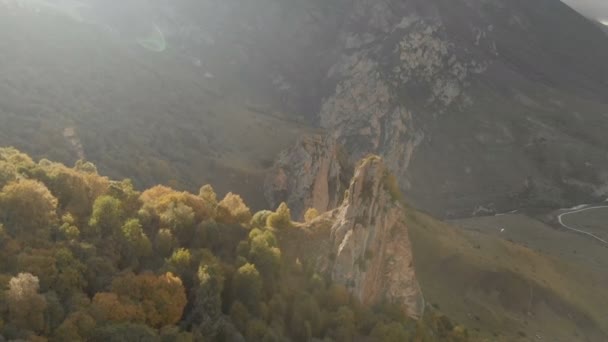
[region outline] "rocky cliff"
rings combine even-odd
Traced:
[[[344,200],[338,208],[324,214],[315,220],[284,235],[282,243],[286,243],[285,236],[292,238],[294,234],[306,234],[289,246],[282,248],[312,261],[321,272],[328,275],[334,282],[344,285],[364,304],[373,305],[386,301],[401,306],[408,317],[421,318],[424,308],[424,300],[415,274],[412,250],[407,226],[405,222],[405,211],[399,197],[399,191],[388,169],[380,157],[368,156],[357,167]]]
[[[405,214],[394,192],[398,189],[390,189],[389,172],[379,157],[367,157],[359,166],[350,185],[347,197],[334,215],[336,220],[331,229],[331,238],[332,252],[336,255],[328,265],[333,280],[347,286],[364,304],[374,304],[386,299],[390,302],[402,304],[409,316],[420,317],[424,308],[424,301],[415,274],[412,251],[407,227],[404,222]]]
[[[444,1],[382,1],[356,0],[342,12],[342,24],[335,34],[335,47],[324,56],[331,56],[325,76],[318,80],[325,92],[319,99],[318,122],[331,138],[321,154],[327,154],[337,145],[342,146],[352,162],[371,152],[383,156],[390,169],[398,176],[402,189],[415,205],[442,217],[466,216],[514,209],[520,206],[560,206],[578,201],[606,197],[608,141],[602,131],[608,128],[608,82],[608,68],[604,61],[608,56],[608,40],[597,26],[557,0],[529,1],[476,0]],[[296,153],[280,156],[279,165],[295,161]],[[306,207],[302,201],[286,197],[294,208]],[[303,188],[295,182],[290,189]],[[268,197],[273,205],[279,198]]]
[[[321,212],[325,212],[334,209],[339,205],[352,174],[352,168],[344,151],[335,143],[331,137],[325,137],[318,135],[303,136],[295,145],[282,153],[275,164],[273,172],[269,174],[265,182],[265,194],[271,203],[276,204],[283,202],[287,202],[297,219],[301,219],[304,212],[309,208],[314,208]]]

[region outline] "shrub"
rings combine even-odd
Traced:
[[[280,229],[286,229],[292,226],[291,215],[290,210],[285,202],[284,202],[279,205],[276,212],[268,216],[267,221],[267,226],[271,228]]]

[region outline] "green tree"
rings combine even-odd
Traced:
[[[82,342],[88,341],[88,338],[96,325],[95,320],[87,313],[83,311],[77,311],[70,314],[53,333],[51,341],[61,342],[65,341]]]
[[[71,241],[78,239],[80,235],[80,231],[76,224],[74,217],[69,213],[62,216],[62,225],[58,228],[62,238],[66,240]]]
[[[122,232],[122,240],[124,244],[122,251],[123,258],[132,264],[137,262],[142,257],[149,256],[152,251],[152,247],[150,241],[143,231],[143,229],[138,219],[131,219],[126,221],[121,230]]]
[[[88,224],[93,228],[95,233],[105,237],[109,236],[119,231],[121,226],[122,226],[123,212],[120,201],[114,197],[108,196],[101,196],[94,201],[93,208],[93,212]]]
[[[355,315],[353,311],[349,306],[343,306],[338,309],[336,313],[332,315],[330,326],[330,336],[338,341],[352,341],[356,334]]]
[[[53,331],[61,324],[65,317],[65,310],[60,300],[55,291],[50,291],[44,294],[45,300],[47,303],[46,315],[45,316],[48,326],[47,331]]]
[[[382,322],[378,322],[369,336],[375,340],[391,342],[398,342],[411,340],[413,336],[406,331],[402,325],[396,322],[392,322],[387,324]]]
[[[262,231],[255,229],[250,232],[249,244],[250,248],[249,253],[249,260],[254,264],[268,284],[271,281],[278,276],[281,264],[281,252],[277,245],[276,237],[270,230]]]
[[[253,312],[257,311],[258,304],[261,298],[262,282],[260,274],[254,265],[247,263],[238,269],[234,276],[233,283],[234,298],[246,305],[249,310]]]
[[[191,253],[188,249],[181,248],[174,251],[170,258],[166,262],[166,268],[170,271],[177,274],[184,279],[191,279],[193,275],[193,267],[196,267],[194,263],[194,259]]]
[[[220,331],[220,318],[222,314],[222,299],[221,297],[224,286],[224,276],[220,266],[217,260],[212,260],[208,262],[200,265],[197,274],[198,283],[195,290],[195,298],[193,308],[190,316],[188,320],[196,325],[195,330],[206,339],[212,340],[216,340]]]
[[[239,301],[235,301],[230,308],[230,312],[229,312],[231,320],[239,331],[244,332],[247,326],[247,322],[249,319],[249,312],[247,308],[244,304]]]
[[[267,334],[268,328],[265,322],[259,319],[253,319],[249,320],[246,326],[245,335],[247,341],[262,341]]]
[[[250,224],[252,229],[256,228],[261,229],[262,229],[266,228],[266,224],[268,217],[274,212],[267,210],[263,210],[254,214],[253,216]]]
[[[75,163],[74,168],[76,170],[80,172],[94,174],[98,174],[98,171],[96,166],[91,162],[80,159]]]
[[[130,342],[137,341],[156,342],[160,342],[160,338],[154,329],[142,324],[136,324],[126,323],[122,323],[99,327],[94,330],[91,334],[90,341],[93,342]]]
[[[162,257],[166,257],[170,255],[174,249],[178,244],[176,240],[173,235],[169,229],[160,229],[157,233],[154,243],[155,249],[157,254]]]
[[[160,342],[194,342],[194,338],[192,333],[180,330],[178,326],[166,326],[161,329],[160,334]],[[196,340],[199,341],[201,340]]]
[[[52,288],[57,292],[61,299],[66,299],[75,293],[81,292],[87,287],[87,282],[85,278],[86,266],[76,258],[70,250],[66,248],[60,248],[55,253],[55,258],[57,273]]]
[[[267,221],[267,226],[276,229],[286,229],[292,226],[291,215],[290,210],[285,202],[284,202],[279,205],[276,212],[268,216]]]
[[[321,324],[321,310],[315,299],[310,294],[303,293],[295,299],[293,306],[292,319],[290,323],[291,331],[296,332],[302,340],[312,335],[319,336],[321,332],[322,325]]]

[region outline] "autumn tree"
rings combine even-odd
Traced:
[[[25,273],[29,273],[35,276],[38,280],[39,288],[44,292],[48,291],[54,282],[57,275],[56,259],[55,258],[52,250],[46,249],[25,248],[17,257],[17,269]]]
[[[8,305],[10,321],[17,327],[26,330],[37,332],[42,332],[45,327],[45,322],[44,315],[47,305],[45,298],[38,293],[39,289],[39,281],[37,277],[29,273],[20,273],[9,281],[9,287],[6,294]]]
[[[35,164],[33,160],[27,155],[23,153],[12,147],[7,147],[3,148],[0,148],[0,160],[14,166],[18,170],[26,170],[34,168]]]
[[[247,224],[251,219],[251,212],[244,202],[240,196],[232,193],[228,193],[219,203],[217,208],[216,221],[226,224]]]
[[[0,160],[0,189],[3,187],[7,184],[16,180],[18,176],[17,169],[14,165],[2,160]]]
[[[123,302],[131,302],[140,309],[143,314],[145,323],[152,327],[159,328],[166,325],[172,325],[176,323],[180,320],[187,301],[185,289],[180,278],[170,273],[158,276],[151,273],[145,273],[138,275],[129,274],[115,279],[112,284],[112,291],[118,295]]]
[[[178,192],[166,186],[156,186],[143,192],[140,197],[140,200],[143,205],[140,213],[149,218],[152,223],[160,224],[160,215],[172,207],[176,207],[181,204],[190,208],[194,215],[193,220],[194,224],[213,217],[207,202],[201,197],[185,192]]]
[[[14,236],[21,233],[30,234],[36,234],[40,237],[44,237],[49,227],[57,221],[56,211],[58,203],[56,198],[52,195],[45,185],[37,181],[23,179],[11,183],[5,186],[0,193],[0,219],[4,224],[9,233]]]
[[[66,211],[78,217],[86,217],[90,215],[93,203],[96,198],[106,191],[109,182],[107,178],[93,174],[81,172],[75,169],[69,168],[59,163],[55,163],[45,160],[41,160],[38,167],[34,173],[35,178],[46,184],[53,195],[57,197],[60,209],[65,212]]]
[[[121,300],[116,293],[101,292],[94,295],[91,307],[91,312],[96,321],[103,323],[112,322],[118,323],[123,322],[140,322],[144,320],[144,314],[141,307],[135,303],[129,301]]]
[[[319,212],[314,208],[310,208],[305,212],[304,217],[304,219],[307,224],[319,216]]]
[[[217,196],[212,186],[208,184],[203,186],[202,186],[199,191],[199,197],[200,197],[204,200],[205,204],[208,208],[209,212],[211,213],[211,217],[215,217],[216,213],[216,209],[218,204],[218,201]]]
[[[272,228],[279,229],[285,229],[291,227],[292,223],[291,218],[291,214],[290,210],[285,202],[284,202],[279,205],[276,212],[268,216],[267,221],[267,226]]]
[[[160,214],[161,226],[169,228],[180,243],[180,245],[189,245],[194,236],[195,224],[195,214],[193,209],[184,203],[178,202],[173,202],[162,212]]]
[[[96,326],[96,320],[84,311],[76,311],[67,316],[57,329],[52,333],[52,341],[56,341],[59,342],[64,341],[83,342],[88,341],[88,338]]]

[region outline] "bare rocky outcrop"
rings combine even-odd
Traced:
[[[415,273],[408,228],[404,221],[405,212],[398,197],[399,191],[391,180],[391,174],[380,157],[371,156],[364,159],[357,168],[346,197],[340,207],[312,222],[310,226],[331,222],[329,235],[322,239],[329,242],[314,241],[315,246],[323,245],[327,249],[322,256],[311,255],[318,260],[317,265],[322,271],[330,276],[332,280],[345,286],[364,304],[372,305],[385,301],[400,305],[409,317],[418,318],[423,314],[424,300]]]
[[[275,207],[282,202],[286,202],[291,209],[294,218],[301,219],[305,211],[309,208],[316,208],[320,213],[336,208],[339,204],[351,173],[350,168],[341,153],[340,149],[331,138],[316,135],[302,137],[296,145],[282,153],[271,172],[266,179],[265,194],[271,205]]]

